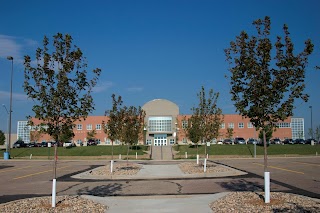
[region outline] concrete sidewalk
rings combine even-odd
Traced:
[[[202,212],[200,213],[212,212],[209,206],[210,203],[228,194],[228,191],[223,193],[221,193],[206,195],[183,195],[143,196],[101,197],[86,195],[81,195],[84,197],[107,206],[110,208],[106,211],[109,213],[125,213],[129,212],[138,213],[144,212],[157,213],[175,213],[180,212],[187,213]],[[141,169],[137,174],[130,176],[121,176],[103,177],[103,179],[129,179],[133,180],[150,179],[183,178],[194,178],[230,176],[246,174],[246,173],[230,168],[230,172],[221,172],[224,174],[212,173],[190,174],[184,174],[177,164],[167,165],[142,165]],[[84,173],[73,176],[73,178],[94,179],[101,179],[101,177],[95,177],[86,172]]]
[[[226,196],[229,192],[224,192],[216,194],[208,195],[181,195],[173,196],[175,195],[161,196],[144,196],[122,197],[99,197],[86,195],[82,195],[82,197],[89,199],[107,206],[109,207],[106,213],[142,213],[146,212],[151,213],[193,213],[197,212],[206,213],[211,213],[212,211],[208,204],[222,197]]]

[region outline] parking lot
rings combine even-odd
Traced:
[[[80,161],[58,161],[57,170],[57,195],[63,195],[90,194],[98,196],[160,195],[189,194],[211,194],[226,191],[236,191],[257,190],[263,188],[263,171],[264,173],[263,159],[215,159],[214,162],[226,165],[247,172],[247,175],[229,177],[190,179],[177,178],[170,180],[132,180],[128,181],[124,180],[91,180],[75,179],[70,176],[104,165],[109,161],[88,161],[84,160]],[[53,177],[53,161],[45,160],[0,160],[0,173],[1,177],[0,182],[1,187],[0,194],[0,202],[2,203],[18,199],[37,196],[47,196],[51,194],[52,181]],[[289,158],[273,158],[268,160],[268,166],[271,176],[271,191],[281,191],[300,194],[312,197],[319,198],[320,182],[319,157]],[[145,163],[153,163],[153,161],[146,161]]]

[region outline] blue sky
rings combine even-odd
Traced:
[[[315,71],[314,67],[320,64],[320,2],[316,0],[297,1],[293,0],[245,1],[159,0],[71,1],[45,1],[41,0],[25,1],[11,0],[13,1],[1,1],[0,14],[0,103],[9,108],[10,80],[11,63],[5,58],[9,55],[14,57],[12,129],[16,131],[17,120],[25,120],[27,115],[34,115],[32,111],[32,101],[27,99],[22,88],[23,80],[23,56],[27,54],[34,58],[36,48],[40,46],[44,35],[51,37],[58,32],[71,34],[75,44],[81,48],[88,60],[89,68],[101,67],[102,73],[96,91],[93,95],[96,109],[92,115],[103,115],[105,111],[111,107],[111,94],[121,95],[126,105],[142,106],[148,101],[159,98],[167,99],[179,105],[181,114],[190,114],[190,108],[197,104],[196,94],[200,91],[202,84],[207,89],[211,88],[220,93],[219,105],[225,114],[236,114],[229,92],[229,83],[224,77],[228,72],[228,65],[225,60],[224,50],[235,37],[243,30],[249,33],[255,32],[251,21],[268,15],[272,19],[272,35],[282,35],[282,24],[287,23],[297,52],[302,50],[303,42],[309,37],[315,45],[315,50],[310,59],[306,74],[307,92],[310,96],[308,104],[298,100],[294,112],[296,117],[304,117],[306,129],[310,128],[311,118],[309,106],[313,106],[313,126],[319,125],[320,109],[319,93],[320,71]],[[7,114],[3,106],[0,110],[0,129],[6,131],[7,127]]]

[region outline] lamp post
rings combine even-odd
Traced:
[[[9,157],[10,159],[10,153],[11,137],[11,129],[12,113],[12,90],[13,74],[13,57],[11,56],[7,56],[7,59],[11,61],[11,70],[10,87],[10,99],[9,116],[9,140],[8,147],[9,145],[8,149]]]
[[[5,108],[5,109],[8,115],[7,122],[7,130],[6,145],[6,153],[8,153],[9,146],[8,145],[9,135],[8,131],[9,127],[9,112],[4,104],[1,105]]]
[[[312,106],[309,106],[309,107],[311,110],[311,136],[313,140],[313,128],[312,115]]]

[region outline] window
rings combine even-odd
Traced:
[[[82,144],[82,140],[78,139],[77,142],[77,144]]]
[[[101,130],[101,124],[96,124],[96,130]]]
[[[278,128],[290,128],[291,127],[290,123],[282,122],[283,123],[278,123],[276,124]]]
[[[225,129],[225,123],[221,123],[220,127],[221,129]]]
[[[185,138],[184,137],[182,141],[185,145],[187,143],[187,139]]]
[[[111,140],[109,139],[107,139],[105,143],[105,144],[110,145],[111,144]]]
[[[152,140],[151,139],[147,139],[146,142],[147,145],[151,145],[152,144]]]
[[[188,121],[187,120],[183,120],[182,123],[182,129],[186,129],[188,126]]]
[[[101,144],[101,140],[100,139],[96,139],[97,144]]]
[[[170,139],[170,145],[174,145],[175,143],[175,139]]]
[[[82,124],[77,124],[77,130],[82,130]]]
[[[228,128],[234,128],[234,123],[228,123]]]
[[[87,124],[86,128],[88,129],[86,130],[92,130],[92,124]]]
[[[238,123],[238,128],[244,128],[244,123]]]
[[[171,132],[172,130],[172,117],[150,117],[149,120],[149,131],[154,132]]]
[[[248,129],[249,128],[253,128],[253,124],[250,122],[248,123],[247,124]]]

